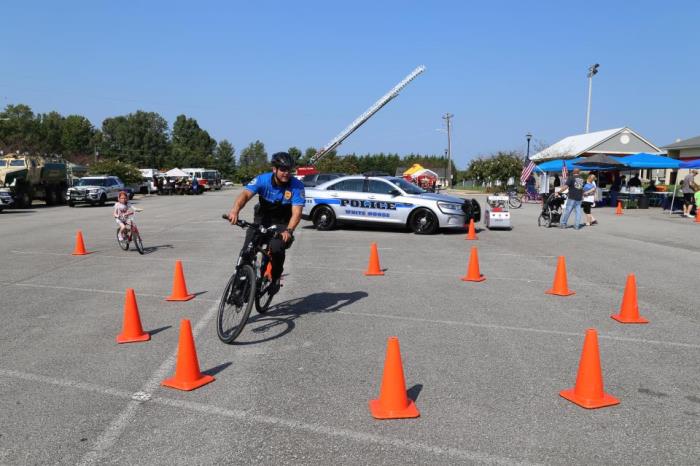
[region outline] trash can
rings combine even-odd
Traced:
[[[639,198],[637,202],[637,207],[640,209],[648,209],[649,207],[649,198],[645,196],[643,196]]]

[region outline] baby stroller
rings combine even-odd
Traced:
[[[538,218],[538,226],[545,226],[549,228],[554,224],[559,224],[563,211],[563,206],[566,200],[566,196],[555,193],[551,193],[547,198],[544,204],[541,212]]]

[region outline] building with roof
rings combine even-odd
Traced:
[[[594,154],[629,155],[643,152],[657,154],[663,153],[661,149],[628,127],[618,128],[570,136],[563,139],[530,157],[531,161],[540,162],[558,159],[570,159],[582,156],[589,156]]]
[[[678,140],[671,144],[661,147],[666,150],[669,157],[678,159],[685,162],[700,159],[700,136],[696,136],[685,140]],[[670,183],[674,183],[683,178],[689,173],[689,169],[679,169],[678,171],[668,172]],[[700,176],[696,177],[696,183],[700,177]]]

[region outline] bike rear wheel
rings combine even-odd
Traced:
[[[137,230],[133,232],[132,238],[136,247],[137,251],[142,255],[144,254],[144,249],[141,237],[140,238],[140,234]]]
[[[219,305],[217,323],[217,333],[221,341],[228,344],[232,343],[242,331],[250,314],[255,298],[255,272],[252,266],[244,263],[230,279],[224,291]]]
[[[117,228],[116,235],[117,241],[121,249],[125,250],[125,251],[129,249],[129,242],[128,238],[125,234],[123,238],[124,239],[120,239],[120,228]]]
[[[519,208],[522,206],[522,202],[520,198],[517,196],[510,196],[509,199],[509,206],[512,208]]]

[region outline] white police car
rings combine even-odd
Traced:
[[[407,227],[417,234],[433,234],[440,228],[450,228],[463,229],[472,217],[476,223],[480,220],[481,210],[477,201],[441,194],[429,193],[400,177],[353,175],[335,179],[305,191],[306,201],[303,210],[303,218],[312,221],[317,230],[328,230],[333,228],[340,222],[364,222],[393,224]]]

